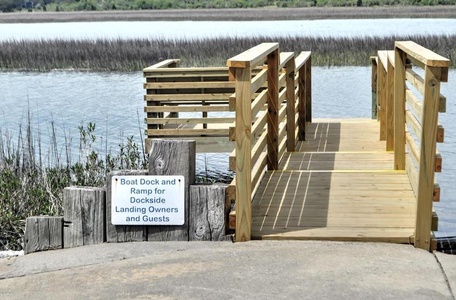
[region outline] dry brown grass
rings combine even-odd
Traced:
[[[261,20],[301,20],[324,19],[344,19],[375,18],[456,18],[456,6],[384,6],[382,7],[317,7],[295,8],[267,8],[245,9],[208,9],[186,10],[151,10],[129,11],[103,11],[63,12],[4,13],[0,15],[0,23],[26,23],[49,22],[79,22],[102,21],[182,21],[186,20],[201,21],[213,20],[214,21],[238,21]]]

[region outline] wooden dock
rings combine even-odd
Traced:
[[[315,120],[306,130],[306,141],[298,142],[298,151],[285,153],[278,170],[267,173],[258,190],[252,204],[252,239],[284,239],[393,242],[400,243],[413,243],[416,209],[416,200],[406,172],[394,170],[394,153],[385,151],[385,141],[379,141],[379,123],[375,120],[323,120]],[[306,149],[301,153],[299,149]]]
[[[229,168],[235,172],[235,178],[227,188],[225,206],[229,227],[235,231],[235,240],[239,242],[255,239],[303,239],[411,243],[420,248],[429,250],[433,249],[433,231],[437,230],[438,219],[433,210],[433,202],[440,200],[440,188],[433,174],[442,170],[442,160],[436,144],[444,142],[444,129],[438,121],[438,115],[446,110],[446,98],[440,94],[440,84],[448,81],[449,60],[411,41],[397,41],[393,50],[381,50],[372,59],[372,100],[372,119],[318,120],[312,117],[312,52],[306,51],[299,53],[281,52],[278,43],[262,43],[227,60],[227,68],[177,68],[178,60],[167,60],[144,69],[147,134],[147,141],[154,138],[226,139],[234,149],[229,156]],[[221,147],[216,139],[211,146],[203,145],[204,150]]]

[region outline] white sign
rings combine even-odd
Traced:
[[[183,176],[147,176],[128,175],[124,176],[112,176],[111,217],[111,221],[113,225],[183,225],[185,220],[184,217],[184,197],[185,185]]]

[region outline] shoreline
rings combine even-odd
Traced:
[[[26,12],[0,13],[0,23],[23,23],[86,22],[131,21],[241,21],[298,20],[339,19],[362,19],[385,18],[456,18],[456,5],[451,6],[386,6],[364,7],[317,7],[295,8],[278,8],[274,7],[245,9],[215,9],[159,10],[93,11],[59,12]]]

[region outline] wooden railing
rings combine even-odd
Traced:
[[[376,81],[378,112],[378,118],[380,122],[380,138],[387,141],[387,150],[394,150],[394,170],[406,170],[417,200],[416,221],[414,243],[416,247],[430,250],[433,226],[433,201],[440,201],[440,188],[435,179],[435,172],[441,172],[442,160],[435,142],[441,143],[444,139],[444,129],[438,122],[438,112],[445,112],[446,100],[440,93],[440,83],[448,81],[448,68],[451,64],[449,60],[411,41],[404,42],[395,42],[395,51],[378,51],[378,58],[373,58],[373,68],[377,68],[376,74],[372,77],[374,86]]]
[[[143,98],[146,102],[145,108],[147,129],[146,146],[150,144],[148,139],[157,138],[178,138],[217,137],[227,138],[229,133],[229,127],[234,121],[234,114],[230,113],[229,98],[234,92],[234,83],[229,81],[228,67],[200,68],[178,68],[179,59],[169,59],[144,69],[143,73],[146,80],[144,87],[146,94]]]
[[[231,99],[232,105],[236,110],[235,126],[231,128],[230,138],[236,142],[235,150],[230,157],[230,165],[236,172],[236,176],[228,191],[228,199],[236,201],[236,241],[245,241],[250,240],[252,215],[251,208],[251,202],[266,168],[270,170],[277,170],[280,159],[285,151],[294,151],[297,141],[305,138],[305,130],[306,122],[311,122],[311,63],[310,52],[302,52],[295,60],[294,53],[280,53],[278,43],[263,43],[244,52],[228,60],[227,64],[229,68],[230,78],[235,83],[235,94]],[[254,75],[254,69],[262,69]]]

